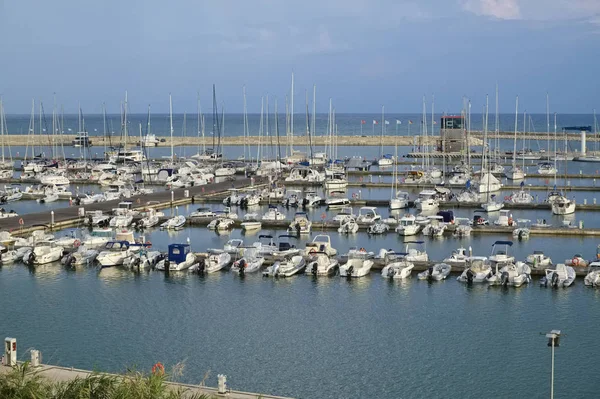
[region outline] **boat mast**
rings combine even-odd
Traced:
[[[557,115],[555,111],[554,116],[554,187],[556,190],[557,180]],[[565,156],[566,158],[566,153]]]
[[[290,110],[290,156],[293,156],[293,150],[294,128],[294,74],[292,71],[291,85],[291,89]]]
[[[546,97],[546,106],[547,126],[547,153],[549,157],[550,151],[550,125],[549,106],[549,95],[547,92]]]
[[[175,165],[174,164],[174,156],[173,135],[173,125],[172,104],[172,96],[170,92],[169,95],[169,111],[170,131],[171,152],[171,166]]]
[[[5,161],[4,142],[4,115],[3,100],[1,96],[0,97],[0,132],[2,151],[2,163],[6,162]]]
[[[385,124],[384,115],[384,105],[382,105],[382,109],[381,126],[381,134],[380,147],[380,151],[379,158],[382,159],[383,157],[383,149],[384,129]]]
[[[259,133],[257,151],[257,159],[256,157],[257,163],[256,162],[257,168],[260,166],[261,154],[261,141],[263,130],[263,124],[264,116],[263,118],[264,108],[264,99],[265,98],[261,97],[261,108],[259,126]]]
[[[201,132],[202,129],[201,124],[201,115],[202,115],[200,102],[200,98],[199,91],[197,93],[197,134],[198,140],[200,140]],[[200,142],[198,142],[197,147],[197,153],[200,154]],[[203,144],[204,146],[204,140],[202,140]],[[244,149],[245,151],[245,146]]]
[[[312,124],[311,129],[312,135],[316,135],[316,85],[313,85],[313,107],[312,112],[313,110],[312,119]],[[311,145],[311,150],[312,148],[312,143]]]
[[[103,120],[104,141],[104,152],[106,155],[107,151],[106,140],[107,131],[106,118],[106,114],[105,103],[103,102],[102,104]]]
[[[246,89],[244,85],[243,87],[243,136],[244,140],[243,147],[243,157],[245,161],[246,159],[246,145],[248,140],[247,129],[247,110],[246,93]]]
[[[496,82],[495,104],[495,130],[494,153],[494,159],[497,164],[499,161],[498,156],[499,158],[499,151],[500,147],[499,140],[499,100],[498,85]]]
[[[278,119],[279,121],[278,114],[278,101],[276,97],[275,102],[275,127],[277,138],[277,144],[278,148],[277,149],[277,166],[278,170],[280,168],[281,160],[281,152],[280,141],[279,126]]]
[[[518,119],[518,105],[519,99],[518,94],[516,98],[515,115],[514,133],[513,154],[513,158],[512,163],[513,173],[517,166],[516,165],[516,157],[517,139]]]

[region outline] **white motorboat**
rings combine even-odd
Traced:
[[[411,214],[406,214],[400,219],[397,228],[396,226],[396,231],[399,235],[404,236],[408,236],[415,235],[421,230],[421,225],[416,223],[416,217]]]
[[[185,216],[181,215],[177,215],[169,219],[161,224],[160,227],[162,229],[167,229],[171,230],[172,229],[174,230],[182,228],[185,224],[186,220]]]
[[[395,210],[407,208],[409,207],[409,194],[406,192],[402,191],[398,191],[392,199],[390,199],[389,209],[391,210]]]
[[[321,252],[325,253],[328,257],[333,257],[337,255],[337,250],[331,246],[331,239],[329,235],[325,234],[316,235],[310,243],[306,243],[306,246],[304,252],[304,256],[308,256],[316,253]]]
[[[451,265],[444,263],[439,263],[430,267],[426,270],[418,274],[418,279],[423,280],[430,280],[438,281],[445,280],[451,272]]]
[[[565,215],[574,214],[576,207],[576,203],[574,199],[572,201],[565,196],[561,196],[551,202],[552,213],[556,215]]]
[[[136,223],[136,227],[141,229],[150,228],[155,226],[160,222],[160,218],[158,214],[152,209],[147,211],[145,216],[137,222]]]
[[[538,174],[543,175],[555,175],[557,172],[557,168],[553,165],[555,164],[546,162],[538,165]]]
[[[232,188],[230,188],[229,190],[228,188],[229,194],[225,199],[224,197],[223,202],[222,200],[223,205],[230,206],[235,205],[239,205],[242,198],[244,198],[243,194],[240,193],[240,189]]]
[[[338,232],[344,234],[352,234],[356,233],[359,229],[359,226],[355,218],[351,217],[348,217],[340,223],[340,227],[338,228]]]
[[[523,170],[519,167],[515,165],[513,165],[511,169],[510,169],[506,172],[505,173],[506,178],[510,180],[522,180],[524,179],[526,175]]]
[[[220,271],[228,266],[231,262],[232,257],[229,253],[223,252],[214,252],[209,255],[206,264],[205,272],[210,273]]]
[[[491,285],[511,286],[518,287],[531,281],[530,275],[531,271],[530,267],[526,264],[522,262],[517,262],[516,264],[512,263],[505,264],[500,270],[498,264],[496,264],[496,272],[486,280]]]
[[[129,241],[110,241],[104,246],[104,250],[99,253],[96,259],[99,264],[103,267],[108,267],[122,265],[125,259],[131,256],[135,252],[135,248],[131,248],[131,245]]]
[[[591,262],[589,265],[589,269],[588,273],[584,279],[584,284],[587,286],[596,287],[600,286],[600,261],[594,261],[596,262]]]
[[[499,211],[499,215],[497,219],[494,221],[494,225],[498,226],[507,227],[513,226],[516,225],[509,210],[504,209]]]
[[[238,260],[237,260],[232,264],[231,271],[240,275],[243,275],[247,273],[254,273],[260,271],[265,261],[264,257],[258,255],[258,248],[244,248],[242,257]]]
[[[351,201],[348,198],[344,197],[332,197],[326,200],[326,205],[327,209],[336,209],[345,208],[351,205]]]
[[[564,263],[568,266],[579,267],[587,267],[588,265],[588,261],[583,258],[581,254],[576,254],[570,259],[566,259]]]
[[[241,224],[242,230],[247,231],[253,231],[261,229],[262,225],[262,224],[259,219],[259,215],[256,213],[249,213],[245,215],[244,216],[243,221]]]
[[[22,260],[25,254],[31,251],[31,247],[22,247],[18,249],[7,250],[4,252],[0,253],[0,260],[2,264],[7,264],[15,262]]]
[[[429,261],[428,255],[425,249],[425,241],[410,241],[405,243],[406,244],[405,249],[405,260],[412,262],[425,262]]]
[[[349,252],[347,261],[339,267],[340,276],[349,278],[352,277],[362,277],[368,275],[374,263],[370,258],[370,253],[359,251],[351,253]]]
[[[378,221],[368,226],[367,230],[367,234],[374,235],[378,235],[387,233],[389,231],[390,227],[389,225],[381,221]]]
[[[470,189],[466,189],[457,194],[456,198],[457,202],[462,203],[480,203],[481,201],[480,194]]]
[[[197,256],[192,252],[189,244],[176,244],[169,244],[167,257],[156,264],[156,269],[159,270],[180,271],[188,269],[192,266],[197,263]]]
[[[97,248],[104,247],[112,238],[114,233],[112,228],[94,228],[91,233],[81,238],[81,243],[83,247],[90,248]]]
[[[491,195],[488,200],[488,201],[482,204],[481,206],[484,211],[489,212],[495,212],[500,210],[504,207],[504,203],[496,200],[496,196],[495,195]]]
[[[129,226],[132,223],[133,217],[129,215],[117,215],[112,218],[109,223],[109,227],[121,228]]]
[[[209,208],[199,208],[195,211],[190,213],[188,217],[190,218],[207,219],[213,219],[217,216],[215,212],[214,212]]]
[[[424,190],[419,193],[418,197],[415,201],[415,205],[417,209],[424,211],[431,211],[439,209],[439,200],[435,197],[437,197],[437,192],[433,190]]]
[[[430,221],[431,222],[424,226],[422,231],[423,235],[431,237],[441,237],[444,233],[447,228],[447,224],[443,223],[443,217],[438,215],[433,216],[429,216]]]
[[[465,247],[461,247],[452,251],[451,255],[443,260],[443,263],[447,263],[451,264],[464,266],[469,258],[472,256],[470,254],[472,251],[470,247],[468,252]]]
[[[390,166],[394,164],[394,159],[393,155],[389,154],[384,154],[377,162],[379,167],[385,167]]]
[[[386,278],[401,279],[405,279],[411,276],[412,271],[414,267],[414,263],[404,260],[400,260],[391,263],[387,265],[383,268],[381,273],[382,277]]]
[[[96,259],[99,253],[99,251],[95,249],[86,248],[85,246],[79,246],[76,251],[70,253],[63,256],[61,263],[66,266],[70,266],[91,265]]]
[[[306,167],[295,167],[290,170],[289,176],[285,178],[285,182],[307,182],[320,183],[325,180],[325,175],[319,172],[315,169],[310,168]]]
[[[308,218],[306,212],[296,212],[294,218],[288,227],[287,232],[291,234],[303,235],[311,233],[312,223]]]
[[[513,245],[513,241],[504,241],[500,240],[495,242],[492,246],[492,250],[489,259],[493,265],[498,264],[502,264],[511,263],[515,260],[514,256],[508,255],[508,249]]]
[[[244,241],[241,239],[230,239],[224,244],[223,251],[233,255],[238,255],[242,253],[244,249],[243,247]]]
[[[275,243],[274,239],[272,235],[259,235],[257,242],[254,242],[252,246],[258,249],[258,256],[265,257],[271,257],[273,253],[278,250],[278,246]]]
[[[534,268],[543,268],[552,265],[552,261],[550,257],[545,255],[544,255],[543,251],[539,251],[535,250],[533,254],[528,255],[526,259],[526,263],[530,265]]]
[[[37,202],[40,203],[49,203],[57,201],[59,198],[59,197],[58,193],[53,192],[46,195],[42,198],[37,199]]]
[[[475,256],[477,257],[468,257],[465,266],[466,266],[462,274],[457,277],[457,281],[469,284],[474,283],[485,283],[489,277],[493,274],[491,266],[486,257]]]
[[[281,213],[277,208],[276,206],[270,205],[268,211],[262,216],[262,220],[265,221],[274,221],[285,220],[286,218],[285,214]]]
[[[315,191],[305,191],[305,194],[303,199],[302,200],[302,205],[304,208],[313,207],[319,206],[323,200]]]
[[[343,173],[333,173],[332,177],[327,177],[324,182],[324,188],[327,190],[339,189],[346,188],[348,184],[348,181],[345,174]]]
[[[512,235],[520,241],[528,239],[530,236],[531,230],[527,227],[519,227],[515,229],[514,228]]]
[[[311,274],[315,276],[331,276],[335,274],[336,270],[339,266],[338,260],[329,256],[324,252],[318,252],[316,253],[311,253],[305,272],[307,274]]]
[[[458,218],[458,217],[454,219],[455,225],[455,229],[453,235],[455,237],[461,238],[462,237],[466,237],[470,236],[473,228],[472,227],[470,219],[466,218]]]
[[[519,190],[521,191],[515,192],[510,196],[509,201],[515,204],[529,204],[534,202],[534,198],[530,193],[530,192],[523,189]]]
[[[571,286],[575,280],[576,274],[574,268],[561,263],[557,264],[555,269],[545,269],[545,276],[540,281],[540,285],[543,286],[548,287],[548,286],[557,288],[560,287],[565,288]]]
[[[304,258],[300,255],[296,255],[289,258],[281,261],[277,261],[271,266],[267,267],[263,273],[263,276],[270,277],[290,277],[294,275],[303,271],[306,265]]]
[[[334,215],[333,221],[338,222],[343,222],[346,218],[351,217],[356,217],[356,216],[353,211],[353,207],[343,207],[340,212],[338,212],[335,217]]]
[[[23,255],[23,262],[28,265],[40,265],[58,261],[62,258],[64,252],[64,248],[56,245],[52,242],[40,242],[35,245],[32,251],[28,252]]]
[[[378,213],[376,207],[370,207],[366,206],[361,208],[360,207],[358,216],[356,219],[357,222],[360,223],[370,224],[380,220],[382,218],[381,217]]]
[[[221,231],[226,231],[232,229],[235,223],[232,219],[218,217],[210,222],[207,226],[208,230]]]
[[[282,202],[283,206],[288,207],[297,207],[301,204],[302,200],[302,198],[300,190],[290,189],[289,188],[286,192],[286,196]]]

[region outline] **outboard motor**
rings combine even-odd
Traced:
[[[301,233],[301,227],[299,223],[296,223],[295,227],[297,235],[299,236]]]
[[[243,258],[239,261],[238,265],[239,269],[239,274],[240,276],[244,276],[245,275],[245,271],[246,263],[244,259]]]
[[[306,208],[308,204],[308,202],[309,202],[307,198],[304,198],[302,202],[303,209],[304,208]]]
[[[77,207],[78,206],[81,204],[81,200],[79,196],[77,196],[74,201],[74,203]]]
[[[346,277],[349,278],[353,277],[352,276],[353,270],[354,270],[354,266],[352,265],[347,269],[347,273]]]
[[[551,286],[554,287],[558,287],[559,277],[557,273],[555,271],[552,275],[551,280]]]
[[[387,277],[392,278],[395,274],[395,270],[393,268],[389,268],[387,273]]]
[[[472,269],[468,269],[466,273],[467,283],[472,285],[475,274],[470,270]]]
[[[518,233],[518,240],[521,241],[523,240],[523,230],[520,230]]]
[[[93,224],[93,219],[92,215],[89,215],[88,218],[88,223],[91,227]]]
[[[75,260],[74,254],[70,253],[66,255],[61,259],[61,263],[65,266],[68,267],[72,267],[73,264]]]
[[[164,262],[164,266],[165,270],[169,270],[170,266],[170,260],[168,259],[167,258]]]
[[[274,277],[278,277],[279,272],[280,262],[278,261],[273,264],[273,275]]]
[[[228,196],[226,200],[226,202],[227,206],[231,206],[231,196]]]
[[[317,261],[314,261],[312,265],[311,274],[312,272],[313,276],[316,276],[317,275],[318,267]]]
[[[428,280],[431,280],[432,278],[433,271],[433,267],[429,267],[428,271],[428,275],[427,276]]]
[[[131,263],[131,267],[139,270],[141,263],[141,257],[139,256],[135,256],[137,257],[134,257]]]
[[[203,275],[205,271],[206,266],[206,262],[204,258],[203,258],[199,261],[198,274],[199,274]]]
[[[508,272],[502,272],[501,275],[501,285],[506,287],[508,285],[509,277]]]
[[[220,220],[217,219],[216,223],[215,224],[215,228],[217,231],[220,224]]]
[[[36,258],[36,256],[32,249],[29,253],[24,256],[23,261],[26,265],[31,266],[33,265]]]

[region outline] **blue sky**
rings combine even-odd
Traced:
[[[496,81],[500,89],[500,111],[512,112],[515,95],[519,94],[522,111],[545,112],[545,95],[549,91],[552,110],[563,113],[587,113],[598,107],[600,51],[600,0],[302,0],[172,0],[94,0],[0,0],[0,27],[2,58],[0,65],[0,90],[8,113],[29,113],[32,97],[51,107],[53,92],[67,112],[76,112],[79,101],[86,113],[98,113],[105,101],[109,112],[118,112],[120,102],[128,89],[131,112],[144,112],[149,103],[155,112],[168,112],[168,92],[173,94],[175,112],[195,112],[197,91],[206,110],[211,109],[211,84],[216,83],[218,98],[229,112],[242,112],[242,87],[246,85],[249,112],[259,112],[261,96],[279,97],[280,113],[289,90],[291,71],[296,75],[295,108],[301,113],[305,91],[317,84],[317,109],[325,112],[330,96],[339,112],[378,112],[383,104],[389,112],[420,112],[423,95],[435,96],[436,110],[452,112],[460,110],[463,96],[471,97],[475,111],[481,109],[487,93],[493,97]]]

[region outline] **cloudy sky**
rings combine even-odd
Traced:
[[[493,96],[495,84],[499,83],[501,111],[511,112],[516,94],[528,112],[545,112],[545,93],[550,93],[551,110],[563,113],[587,113],[598,106],[600,53],[600,0],[217,0],[96,0],[0,0],[0,33],[1,37],[0,90],[9,113],[28,113],[32,97],[51,105],[53,92],[68,112],[75,112],[80,101],[86,113],[99,113],[102,102],[115,113],[127,89],[132,111],[142,113],[150,102],[155,112],[168,112],[168,93],[173,93],[175,112],[195,112],[197,91],[205,108],[211,108],[211,84],[216,83],[218,98],[231,113],[242,111],[242,87],[246,85],[249,112],[260,111],[260,96],[278,97],[281,105],[289,91],[291,72],[296,76],[295,102],[299,108],[304,102],[305,91],[317,86],[317,109],[326,110],[330,96],[339,112],[377,112],[383,103],[390,112],[419,112],[423,96],[435,96],[436,110],[459,111],[463,96],[470,97],[477,108],[484,104],[486,94]]]

